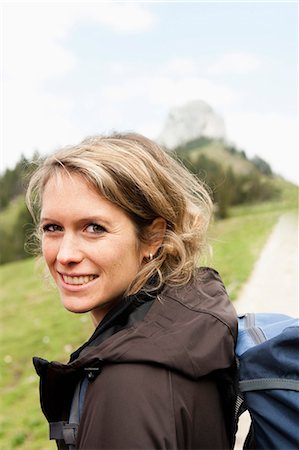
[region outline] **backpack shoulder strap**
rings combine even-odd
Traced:
[[[59,421],[61,422],[53,422],[49,424],[50,430],[50,440],[63,440],[68,447],[69,445],[69,450],[73,450],[75,448],[77,436],[78,429],[83,410],[86,393],[89,382],[87,375],[77,384],[74,394],[71,407],[69,421],[67,422]]]
[[[261,378],[257,379],[253,379],[240,381],[239,385],[241,392],[255,391],[262,390],[277,389],[299,391],[299,380],[288,379],[282,378]]]

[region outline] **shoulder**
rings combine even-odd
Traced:
[[[165,296],[182,303],[182,305],[190,309],[197,310],[202,310],[206,309],[209,310],[214,309],[221,304],[227,305],[230,303],[228,295],[223,282],[218,272],[212,268],[202,267],[197,269],[193,277],[189,283],[185,285],[176,287],[177,286],[168,286],[164,289],[163,294]]]
[[[179,287],[166,287],[161,294],[161,298],[170,301],[176,305],[177,313],[181,314],[183,310],[189,310],[191,315],[195,317],[205,316],[205,321],[215,322],[215,320],[227,327],[229,331],[235,339],[237,334],[237,315],[235,309],[230,300],[222,280],[218,272],[211,268],[203,267],[198,268],[192,280],[186,285]]]

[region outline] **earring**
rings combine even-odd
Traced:
[[[153,259],[153,255],[151,252],[149,255],[149,260],[152,261]]]

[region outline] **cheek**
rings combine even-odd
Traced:
[[[121,242],[113,243],[113,246],[109,245],[99,253],[98,262],[102,264],[102,266],[112,271],[116,271],[123,276],[126,274],[130,276],[138,271],[141,265],[143,258],[140,251],[138,244],[134,238],[127,239],[123,238]]]
[[[129,250],[131,251],[125,251],[123,257],[123,263],[126,265],[127,269],[131,268],[133,272],[139,271],[143,261],[144,257],[141,247],[138,241],[134,240],[127,246],[131,249]]]
[[[49,265],[55,260],[55,256],[57,252],[56,250],[56,246],[55,246],[52,241],[51,243],[44,238],[43,240],[42,238],[42,254],[47,264]]]

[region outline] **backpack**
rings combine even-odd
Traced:
[[[236,349],[236,353],[239,369],[239,388],[243,403],[238,404],[237,419],[247,409],[251,417],[251,427],[243,448],[290,450],[299,450],[299,320],[282,314],[260,313],[248,313],[238,318],[239,330]]]

